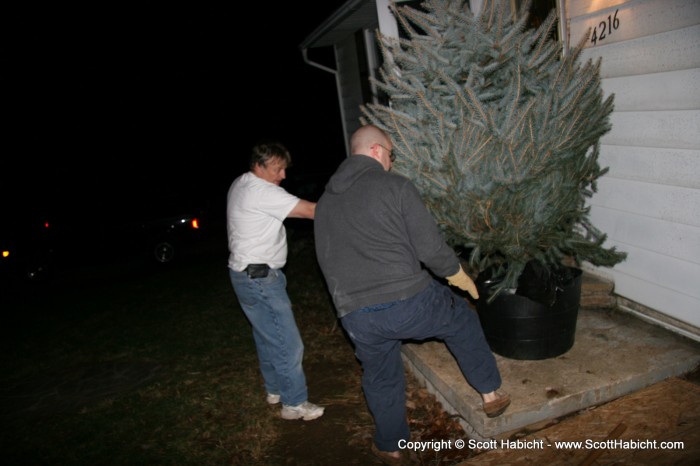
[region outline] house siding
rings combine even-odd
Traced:
[[[590,200],[592,222],[609,236],[606,245],[628,252],[628,259],[612,268],[586,267],[595,273],[613,278],[617,295],[695,327],[700,327],[700,3],[696,0],[611,0],[594,2],[567,0],[565,4],[570,42],[575,45],[589,30],[604,23],[607,31],[617,18],[617,28],[594,44],[589,34],[582,60],[601,58],[602,89],[606,95],[615,94],[615,109],[611,117],[612,130],[601,139],[600,165],[609,167],[609,172],[598,181],[598,190]]]
[[[346,150],[349,150],[349,140],[351,135],[360,125],[360,119],[361,114],[360,107],[362,103],[362,87],[358,57],[357,45],[354,36],[350,36],[335,45],[335,51],[338,74],[339,97],[342,116],[344,124],[344,133]]]

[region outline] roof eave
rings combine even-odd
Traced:
[[[376,9],[375,0],[349,0],[344,4],[310,34],[306,38],[298,47],[303,50],[318,47],[331,46],[348,35],[353,34],[359,29],[367,27],[376,27]]]

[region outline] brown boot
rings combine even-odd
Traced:
[[[483,409],[485,413],[489,418],[493,418],[498,416],[502,414],[507,408],[511,402],[510,395],[503,393],[499,393],[499,398],[489,402],[483,403]]]
[[[395,457],[390,454],[391,452],[380,451],[372,441],[371,446],[371,451],[383,464],[391,466],[395,466],[414,465],[418,464],[417,461],[417,457],[414,452],[408,452],[399,451],[399,457]]]

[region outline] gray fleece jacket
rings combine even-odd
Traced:
[[[378,161],[363,155],[353,155],[343,161],[328,183],[316,207],[314,223],[316,252],[318,261],[335,305],[338,317],[367,306],[410,298],[425,288],[432,279],[425,267],[441,278],[458,273],[460,263],[455,253],[445,242],[433,218],[424,205],[415,186],[405,177],[385,171]]]

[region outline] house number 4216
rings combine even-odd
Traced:
[[[596,45],[598,41],[602,41],[612,34],[613,31],[618,29],[620,25],[620,21],[617,16],[619,10],[615,10],[615,13],[612,15],[608,15],[606,19],[602,20],[597,26],[593,28],[591,35],[591,41],[593,45]]]

